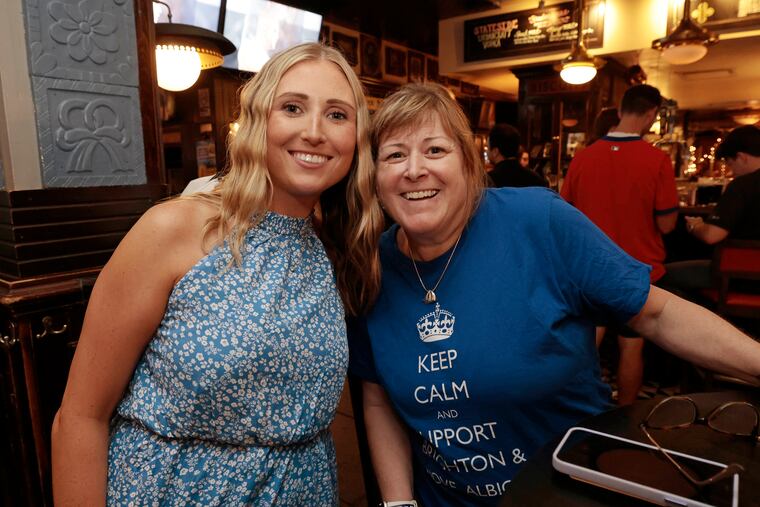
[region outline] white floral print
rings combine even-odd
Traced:
[[[334,449],[329,430],[342,389],[348,359],[343,308],[336,290],[332,268],[309,220],[268,213],[260,224],[247,233],[242,268],[228,267],[232,256],[227,245],[215,249],[180,280],[172,292],[162,322],[139,363],[128,390],[113,421],[109,452],[108,505],[183,505],[330,506],[338,504]]]

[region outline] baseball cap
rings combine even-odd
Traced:
[[[753,156],[760,156],[760,127],[753,125],[748,125],[735,128],[725,138],[718,147],[715,153],[716,159],[735,158],[738,152],[743,152]]]

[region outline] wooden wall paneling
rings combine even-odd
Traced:
[[[158,184],[150,184],[150,185],[99,187],[61,188],[41,190],[30,190],[4,191],[0,192],[0,208],[11,207],[37,207],[51,205],[59,205],[98,202],[107,202],[140,199],[138,198],[153,200],[163,197],[165,188]]]
[[[122,232],[132,227],[140,215],[109,217],[81,220],[65,223],[36,224],[11,227],[0,225],[0,241],[32,242],[74,237],[81,235],[85,230],[87,234],[105,234],[115,232]]]
[[[8,485],[4,495],[11,501],[6,506],[24,506],[43,505],[41,485],[36,462],[32,430],[25,402],[28,397],[24,376],[21,346],[15,323],[3,315],[4,324],[0,337],[0,353],[3,357],[0,365],[3,388],[0,392],[2,405],[8,410],[2,415],[7,425],[9,438],[5,438],[0,441],[0,455],[7,466],[0,467],[0,481]]]
[[[148,184],[165,184],[166,180],[160,134],[161,130],[159,101],[155,61],[155,36],[153,20],[153,2],[149,0],[134,0],[136,38],[139,75],[140,101],[145,159],[145,167]]]
[[[18,332],[21,350],[24,379],[27,395],[26,400],[28,404],[27,408],[29,416],[33,451],[36,458],[36,469],[41,489],[43,480],[50,465],[50,455],[44,444],[45,440],[45,429],[40,419],[37,379],[33,363],[31,347],[31,340],[26,340],[22,337],[31,336],[31,323],[27,320],[19,320],[16,325]]]
[[[3,380],[3,388],[0,392],[0,405],[8,409],[4,421],[12,438],[0,440],[0,453],[4,462],[12,465],[8,470],[0,469],[0,481],[10,481],[13,486],[4,493],[13,506],[52,506],[50,448],[50,431],[54,416],[61,402],[70,364],[81,329],[81,324],[96,272],[90,271],[68,273],[68,279],[58,279],[54,276],[42,277],[35,284],[14,286],[5,280],[0,280],[0,287],[5,291],[0,297],[0,321],[6,323],[0,342],[0,375]]]
[[[50,257],[28,261],[19,262],[17,266],[19,277],[28,277],[44,275],[50,273],[54,273],[77,270],[95,266],[101,266],[105,265],[113,253],[113,249],[109,249],[101,251],[91,252],[82,254],[57,257]]]
[[[230,128],[230,123],[235,121],[239,114],[239,90],[246,80],[243,76],[231,76],[221,72],[216,74],[213,80],[213,86],[212,101],[213,107],[214,139],[216,147],[217,170],[225,169],[227,162],[227,145]]]
[[[132,187],[110,187],[0,192],[0,276],[14,279],[100,266],[106,262],[123,236],[148,207],[164,195],[164,187],[147,185]]]
[[[120,201],[60,206],[49,206],[37,208],[12,208],[11,213],[11,225],[16,226],[77,221],[85,221],[89,219],[141,214],[146,208],[146,202],[140,199],[132,201]],[[87,223],[82,223],[84,228]]]

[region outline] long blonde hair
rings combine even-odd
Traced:
[[[466,187],[466,201],[468,205],[468,219],[475,212],[487,182],[487,175],[483,166],[467,117],[449,90],[438,84],[426,84],[412,83],[403,86],[384,100],[383,105],[373,114],[370,138],[374,160],[376,160],[380,143],[384,137],[400,130],[418,127],[428,120],[432,114],[437,114],[443,127],[456,141],[462,154]]]
[[[209,220],[204,229],[204,244],[213,236],[227,239],[236,264],[241,264],[241,248],[247,230],[257,225],[272,203],[273,187],[267,163],[267,124],[275,93],[283,75],[297,63],[312,60],[325,60],[336,64],[344,74],[351,88],[356,103],[356,145],[352,165],[347,175],[337,184],[323,192],[320,199],[322,221],[318,228],[319,235],[335,268],[337,283],[347,314],[358,315],[367,310],[377,296],[380,283],[380,271],[377,240],[383,226],[383,216],[374,191],[374,171],[368,136],[369,117],[362,85],[340,52],[317,43],[308,43],[295,46],[273,56],[254,77],[243,86],[240,93],[240,112],[237,121],[239,128],[229,145],[228,168],[217,189],[210,193],[196,195],[198,199],[209,201],[218,206],[218,213]]]

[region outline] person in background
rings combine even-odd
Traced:
[[[496,124],[489,134],[489,147],[488,156],[495,166],[489,174],[494,187],[518,187],[537,186],[548,187],[548,183],[543,177],[532,171],[523,167],[518,159],[520,152],[520,136],[515,128],[507,124]]]
[[[362,378],[365,422],[373,463],[383,500],[390,505],[420,505],[440,507],[496,506],[512,478],[540,447],[583,419],[610,408],[610,389],[601,381],[593,327],[599,319],[624,322],[659,345],[701,365],[749,379],[760,375],[760,345],[706,310],[650,285],[649,267],[628,256],[586,218],[552,191],[544,188],[485,188],[485,176],[467,117],[445,88],[436,84],[408,84],[389,97],[374,114],[371,135],[377,193],[387,212],[397,222],[379,239],[382,274],[381,291],[371,311],[350,335],[350,371]]]
[[[614,127],[619,123],[619,120],[617,108],[607,107],[609,108],[603,108],[597,115],[594,121],[591,134],[587,141],[579,144],[575,151],[574,156],[578,155],[584,149],[603,137]]]
[[[202,192],[212,192],[219,182],[221,177],[217,172],[217,174],[196,178],[190,181],[182,191],[180,195],[183,196],[187,196]]]
[[[709,244],[715,244],[727,239],[760,240],[760,127],[754,125],[738,127],[731,131],[717,148],[715,157],[725,159],[735,177],[728,185],[719,200],[714,210],[705,221],[700,217],[685,217],[687,231],[699,240]],[[668,282],[694,300],[699,300],[698,290],[712,287],[711,270],[711,260],[693,260],[670,263],[666,266],[668,273]],[[746,288],[755,291],[757,283]]]
[[[53,486],[56,505],[338,505],[335,452],[329,430],[342,391],[348,359],[344,310],[356,315],[369,305],[379,287],[379,267],[376,246],[383,215],[373,194],[367,108],[360,83],[340,52],[317,44],[301,44],[276,55],[241,89],[240,131],[231,142],[229,171],[211,193],[200,193],[159,204],[144,214],[122,241],[99,276],[92,293],[61,406],[55,418],[52,433]],[[319,203],[321,222],[315,223],[314,211]]]
[[[523,169],[530,170],[530,155],[528,151],[521,147],[520,152],[519,161],[520,165]]]
[[[725,159],[735,178],[728,185],[711,215],[705,221],[700,217],[686,217],[687,230],[698,239],[708,244],[715,244],[727,238],[756,240],[760,240],[760,127],[753,125],[736,127],[729,133],[716,150],[715,157]]]
[[[620,121],[617,108],[613,107],[607,107],[600,110],[595,119],[591,136],[585,146],[589,146],[609,133],[613,128],[617,126]]]
[[[662,236],[674,230],[678,213],[678,200],[673,167],[667,154],[642,140],[641,136],[649,130],[655,119],[662,99],[658,89],[648,85],[637,85],[628,89],[623,96],[619,114],[619,123],[605,135],[581,152],[572,160],[561,191],[562,197],[581,211],[629,255],[652,267],[650,278],[652,283],[657,283],[665,274],[664,262],[666,254]],[[618,329],[619,358],[617,371],[618,403],[624,405],[635,401],[642,383],[643,371],[643,338],[628,327]],[[601,325],[597,333],[597,341],[601,342],[606,329]]]

